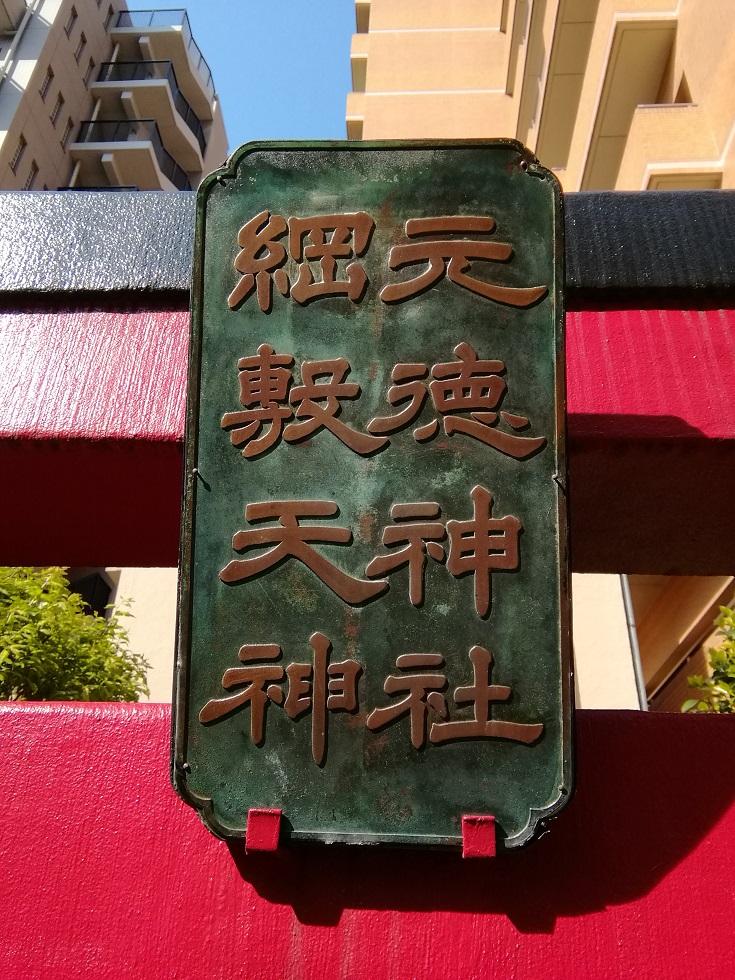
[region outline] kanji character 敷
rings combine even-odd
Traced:
[[[228,306],[235,309],[257,286],[257,298],[261,310],[267,312],[271,308],[273,280],[283,296],[288,294],[288,278],[283,266],[287,257],[285,246],[277,240],[286,232],[287,227],[284,218],[278,215],[271,216],[265,209],[240,228],[237,241],[241,249],[234,262],[234,268],[241,274],[241,278],[228,297]]]
[[[291,372],[287,369],[294,363],[291,355],[277,355],[269,344],[261,344],[257,356],[242,358],[238,361],[240,392],[240,402],[246,406],[247,411],[229,412],[223,416],[220,424],[223,429],[230,430],[230,440],[234,446],[243,446],[242,455],[251,458],[261,454],[277,442],[282,430],[284,420],[293,417],[293,410],[287,405],[288,389],[291,379]],[[270,429],[261,438],[255,438],[265,422],[270,422]]]
[[[289,245],[292,258],[300,263],[299,274],[291,289],[291,296],[298,303],[305,304],[318,297],[346,295],[354,302],[359,302],[367,285],[367,276],[360,263],[352,262],[345,268],[346,280],[337,279],[337,260],[361,256],[367,250],[374,227],[374,220],[364,212],[322,215],[303,218],[289,217]],[[322,282],[315,282],[309,262],[318,260],[322,275]],[[304,239],[310,239],[311,244],[304,244]],[[332,235],[327,239],[328,231]]]
[[[466,274],[473,260],[506,262],[513,256],[513,249],[509,244],[482,240],[440,238],[439,240],[413,241],[393,246],[389,259],[390,268],[394,270],[421,262],[429,262],[428,269],[411,280],[385,286],[380,293],[381,300],[388,303],[403,301],[421,293],[435,284],[446,274],[449,280],[475,293],[498,302],[516,307],[528,307],[547,293],[547,285],[524,288],[493,285]],[[420,239],[424,236],[463,235],[472,233],[489,234],[495,230],[495,221],[492,217],[468,216],[449,216],[410,219],[404,224],[407,239]]]
[[[447,718],[448,714],[446,699],[440,692],[445,688],[447,683],[444,674],[438,673],[415,673],[389,676],[384,683],[384,691],[389,695],[406,693],[406,697],[392,705],[374,709],[367,718],[366,725],[372,731],[377,730],[400,719],[406,715],[410,716],[411,739],[414,749],[420,749],[426,745],[426,720],[429,707],[441,718]],[[444,661],[441,654],[428,653],[420,654],[404,654],[397,657],[396,664],[397,668],[402,671],[443,667]]]
[[[444,550],[438,542],[447,537],[443,524],[432,519],[439,518],[441,511],[439,505],[432,502],[395,504],[391,509],[391,519],[401,523],[397,526],[388,526],[383,529],[382,543],[387,546],[405,544],[404,548],[372,559],[364,572],[368,578],[376,578],[393,572],[405,566],[409,565],[409,594],[411,603],[418,607],[423,600],[423,582],[427,552],[437,562],[444,560]],[[422,523],[404,523],[421,519]]]
[[[253,664],[249,666],[226,669],[222,679],[222,686],[226,689],[242,685],[247,685],[244,690],[232,696],[209,700],[199,713],[199,722],[206,723],[219,719],[244,704],[250,703],[251,713],[251,737],[254,744],[259,745],[265,740],[265,711],[269,700],[279,705],[283,703],[284,691],[275,684],[282,682],[284,675],[284,668],[276,664]],[[280,646],[273,644],[249,644],[240,647],[239,658],[243,663],[254,660],[277,660],[281,655]]]
[[[287,558],[293,557],[302,562],[345,602],[351,605],[360,605],[387,590],[388,584],[384,581],[373,582],[352,577],[331,563],[308,544],[316,542],[350,544],[353,533],[345,527],[300,526],[299,519],[309,517],[334,517],[339,511],[338,505],[332,501],[293,501],[272,501],[248,504],[245,513],[247,521],[277,520],[279,524],[274,527],[253,528],[237,532],[233,538],[233,548],[238,551],[270,545],[276,546],[256,557],[231,561],[220,573],[219,578],[226,583],[240,582],[273,568]]]

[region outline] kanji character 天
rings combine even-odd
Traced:
[[[492,495],[481,486],[475,486],[471,492],[474,510],[473,520],[464,521],[449,520],[446,526],[450,540],[450,550],[446,568],[456,577],[472,572],[475,578],[475,609],[482,618],[488,614],[491,603],[490,570],[516,570],[519,566],[519,535],[522,530],[521,522],[513,515],[494,520],[490,517],[493,501]]]
[[[442,523],[432,520],[440,516],[441,511],[438,504],[430,502],[395,504],[391,509],[391,519],[401,523],[397,526],[388,526],[383,529],[382,543],[387,546],[405,544],[405,548],[372,559],[364,572],[368,578],[376,578],[393,572],[405,566],[409,565],[409,594],[411,603],[418,607],[423,600],[423,582],[427,552],[437,562],[444,560],[444,550],[438,542],[446,538],[446,531]],[[403,523],[422,519],[422,523]]]
[[[284,420],[293,417],[293,410],[286,404],[291,376],[289,369],[295,359],[290,355],[277,355],[269,344],[261,344],[257,356],[242,358],[238,361],[240,392],[240,402],[247,407],[246,411],[225,413],[220,424],[223,429],[230,430],[230,440],[234,446],[244,445],[241,455],[251,458],[261,454],[277,442],[282,430]],[[270,422],[270,429],[260,438],[255,438],[265,422]]]
[[[389,676],[384,683],[384,691],[389,695],[406,693],[406,697],[392,705],[374,709],[367,718],[366,725],[372,731],[377,730],[400,719],[406,715],[410,716],[411,739],[414,749],[420,749],[426,745],[426,721],[429,707],[441,718],[448,718],[447,700],[441,692],[447,684],[444,674],[438,673],[416,673]],[[396,664],[397,668],[402,671],[443,667],[444,661],[441,654],[428,653],[420,654],[404,654],[397,657]]]
[[[388,584],[384,581],[373,582],[352,577],[331,563],[308,544],[317,542],[350,544],[353,533],[345,527],[300,526],[299,519],[309,517],[334,517],[339,511],[338,505],[332,501],[273,501],[247,504],[245,515],[247,521],[278,520],[278,526],[238,531],[233,538],[233,548],[238,551],[269,545],[276,546],[256,557],[231,561],[219,574],[222,582],[231,583],[247,580],[260,573],[272,569],[287,558],[295,558],[303,563],[345,602],[351,605],[360,605],[387,590]]]
[[[451,281],[475,293],[498,302],[516,307],[528,307],[547,293],[547,285],[525,288],[493,285],[466,274],[471,265],[471,260],[506,262],[513,256],[513,248],[505,243],[477,240],[445,238],[434,241],[413,241],[393,246],[389,259],[390,268],[394,270],[421,262],[429,262],[428,269],[411,280],[385,286],[379,296],[386,303],[398,302],[408,299],[430,288],[446,274]],[[476,217],[447,216],[406,220],[405,233],[408,240],[428,235],[489,234],[495,230],[495,220],[490,217]]]
[[[288,442],[295,442],[306,438],[323,427],[329,429],[341,442],[360,455],[369,455],[384,447],[389,441],[386,437],[369,435],[352,429],[337,417],[341,410],[340,399],[355,398],[360,394],[360,384],[344,381],[351,367],[345,357],[331,360],[304,362],[301,369],[303,384],[292,388],[290,395],[291,405],[298,406],[295,417],[304,421],[291,423],[284,429],[284,439]]]
[[[429,738],[434,745],[454,739],[475,738],[499,738],[529,744],[537,740],[543,731],[543,724],[522,723],[490,719],[490,704],[508,701],[512,690],[504,685],[489,684],[490,670],[493,660],[492,653],[480,646],[473,646],[469,654],[473,667],[473,682],[471,686],[457,687],[454,692],[454,700],[458,705],[473,704],[473,717],[469,719],[435,722],[431,726]]]
[[[429,386],[437,411],[444,416],[444,427],[448,436],[460,431],[516,459],[526,459],[545,445],[546,437],[524,437],[495,429],[499,416],[514,430],[522,430],[530,424],[527,418],[502,411],[498,414],[497,410],[507,388],[505,381],[499,375],[505,372],[505,364],[501,361],[477,359],[477,354],[469,344],[462,342],[453,349],[459,361],[437,364],[432,369],[432,380]],[[454,416],[454,412],[470,412],[472,419]]]
[[[410,363],[395,364],[390,376],[395,383],[388,389],[388,400],[392,406],[396,406],[408,401],[408,405],[393,416],[376,417],[368,423],[368,431],[374,434],[385,434],[395,432],[417,419],[422,410],[428,391],[422,380],[429,374],[426,364]],[[438,423],[436,419],[426,425],[414,430],[414,438],[418,441],[425,441],[435,435],[438,429]]]
[[[267,312],[271,308],[273,280],[283,296],[288,294],[288,280],[286,272],[280,267],[286,262],[287,254],[284,245],[277,241],[286,231],[286,222],[282,216],[271,216],[269,210],[264,210],[241,227],[238,234],[238,243],[241,249],[234,262],[234,268],[241,274],[241,278],[228,297],[229,308],[236,308],[257,286],[257,298],[261,310]]]
[[[276,664],[254,664],[250,666],[226,669],[222,679],[222,686],[228,690],[234,686],[247,685],[243,691],[229,697],[209,700],[199,713],[199,722],[206,723],[219,719],[244,704],[250,703],[251,713],[251,737],[254,744],[259,745],[263,743],[265,735],[265,711],[269,700],[279,705],[283,703],[284,691],[275,684],[282,682],[284,675],[284,669]],[[243,662],[255,660],[277,660],[281,655],[280,646],[273,644],[249,644],[241,647],[238,658]]]
[[[291,289],[291,296],[298,303],[305,304],[315,298],[327,296],[346,295],[354,302],[359,302],[367,285],[367,276],[360,263],[352,262],[345,268],[346,280],[337,279],[337,260],[361,256],[367,250],[374,227],[374,220],[364,212],[339,214],[321,215],[304,218],[289,217],[289,245],[292,257],[297,262],[301,263],[298,277]],[[315,282],[309,262],[313,260],[319,260],[322,276],[322,282]],[[304,245],[304,238],[310,239],[311,243]],[[332,235],[327,239],[328,231]]]

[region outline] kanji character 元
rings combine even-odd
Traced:
[[[389,266],[394,270],[421,262],[429,262],[428,269],[414,278],[399,284],[386,285],[381,291],[380,298],[387,303],[399,302],[417,295],[434,285],[446,274],[451,281],[475,293],[498,302],[516,307],[528,307],[547,293],[547,285],[522,288],[493,285],[466,274],[473,260],[507,262],[513,255],[513,249],[509,244],[482,240],[444,238],[436,241],[411,241],[393,246],[390,253]],[[405,222],[405,233],[408,240],[424,236],[463,235],[472,233],[489,234],[495,230],[495,221],[492,217],[468,216],[449,216],[410,219]]]
[[[331,360],[304,362],[301,369],[303,384],[292,388],[290,395],[291,405],[298,406],[295,417],[302,422],[292,422],[284,429],[284,440],[292,443],[308,437],[323,427],[331,431],[341,442],[360,455],[369,455],[384,447],[389,441],[386,437],[369,435],[352,429],[337,417],[341,411],[340,399],[358,398],[360,391],[360,384],[343,381],[351,368],[346,358],[337,358]]]
[[[359,302],[368,283],[366,272],[358,262],[352,262],[345,268],[346,280],[337,279],[337,260],[361,256],[367,250],[374,227],[374,220],[364,212],[351,213],[322,215],[303,218],[289,217],[289,245],[292,258],[301,264],[298,277],[291,289],[291,296],[298,303],[305,304],[318,297],[346,295],[354,302]],[[323,279],[316,283],[309,263],[318,259]],[[311,244],[303,245],[306,238],[310,239]],[[327,241],[328,231],[331,235]]]
[[[394,366],[391,375],[394,384],[388,389],[388,400],[392,406],[396,406],[408,401],[408,405],[393,416],[376,417],[368,423],[368,431],[374,434],[385,434],[395,432],[416,420],[421,412],[429,390],[422,381],[429,374],[426,364],[412,363],[402,363]],[[438,429],[438,423],[436,419],[426,425],[414,430],[414,438],[418,441],[425,441],[435,435]]]
[[[235,308],[257,288],[257,298],[261,310],[267,312],[271,308],[273,280],[283,296],[288,294],[288,280],[286,272],[280,267],[286,262],[287,254],[284,245],[277,241],[286,232],[287,226],[283,216],[272,216],[265,209],[240,228],[237,241],[241,249],[234,262],[234,268],[241,274],[241,278],[228,297],[229,308]]]
[[[247,407],[246,411],[225,413],[220,424],[223,429],[230,430],[230,440],[234,446],[243,446],[242,455],[249,458],[259,455],[275,444],[280,436],[284,420],[293,417],[293,410],[287,405],[288,388],[291,381],[291,372],[287,369],[294,363],[291,355],[277,355],[269,344],[261,344],[257,356],[242,358],[238,361],[240,392],[240,402]],[[270,422],[270,429],[260,438],[255,438],[265,422]]]
[[[507,388],[505,381],[499,375],[505,372],[505,364],[501,361],[477,359],[477,354],[469,344],[462,342],[453,349],[459,361],[437,364],[432,369],[432,380],[429,386],[437,411],[444,416],[444,427],[448,436],[460,431],[516,459],[526,459],[545,445],[546,437],[524,437],[493,428],[501,417],[514,431],[528,427],[529,419],[497,410]],[[454,412],[470,412],[472,419],[454,416]]]
[[[284,691],[275,684],[282,682],[284,675],[284,669],[276,664],[254,664],[250,666],[226,669],[222,679],[222,686],[228,690],[234,686],[247,685],[243,691],[229,697],[209,700],[199,713],[199,722],[206,723],[219,719],[242,705],[249,703],[251,710],[251,737],[254,744],[259,745],[263,743],[265,735],[265,711],[269,700],[279,705],[283,703]],[[278,660],[281,655],[280,646],[273,644],[250,644],[241,646],[238,658],[243,662],[255,660]]]
[[[495,720],[490,719],[490,703],[506,702],[511,694],[511,688],[504,685],[489,684],[490,670],[493,660],[492,653],[480,646],[473,646],[469,654],[473,667],[473,682],[471,686],[457,687],[454,692],[454,700],[458,705],[473,704],[473,717],[469,719],[435,722],[431,726],[429,737],[432,744],[440,744],[449,740],[469,738],[499,738],[529,744],[537,740],[543,731],[543,723],[534,724]]]
[[[432,502],[394,504],[391,509],[391,519],[401,523],[397,526],[388,526],[383,529],[382,543],[387,546],[405,544],[404,548],[386,555],[376,557],[370,561],[365,572],[367,578],[376,578],[393,572],[405,566],[409,565],[409,594],[411,603],[418,607],[423,600],[423,582],[427,552],[437,562],[444,560],[444,550],[438,542],[447,537],[443,524],[432,519],[439,518],[441,511],[439,505]],[[422,523],[402,523],[422,519]]]
[[[233,548],[238,551],[270,545],[276,546],[256,557],[231,561],[220,573],[220,579],[227,583],[244,581],[275,567],[287,558],[295,558],[303,563],[323,581],[342,600],[351,605],[360,605],[387,590],[388,584],[384,581],[374,582],[352,577],[331,563],[308,544],[316,542],[350,544],[353,533],[345,527],[300,526],[299,519],[309,517],[334,517],[339,511],[338,505],[332,501],[295,501],[273,501],[247,504],[245,515],[247,521],[278,520],[278,526],[238,531],[233,538]]]
[[[494,520],[490,517],[493,501],[492,495],[481,486],[475,486],[471,492],[474,510],[473,520],[464,521],[449,520],[446,526],[451,541],[447,567],[451,574],[457,577],[473,572],[475,581],[475,609],[482,618],[488,614],[491,603],[491,570],[515,571],[519,566],[519,535],[522,530],[521,522],[513,515]]]
[[[446,686],[447,682],[444,673],[416,673],[389,676],[384,683],[384,691],[389,695],[406,693],[406,697],[392,705],[374,709],[367,718],[366,725],[373,732],[406,716],[410,716],[411,740],[415,750],[424,747],[426,743],[426,722],[429,706],[441,718],[448,718],[446,698],[440,693]],[[399,655],[396,660],[396,667],[402,671],[443,667],[444,660],[441,654],[425,653]]]

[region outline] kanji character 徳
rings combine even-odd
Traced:
[[[220,424],[223,429],[230,430],[230,440],[234,446],[244,446],[241,454],[249,459],[259,455],[275,444],[280,436],[284,420],[293,417],[293,410],[287,405],[288,388],[292,378],[289,369],[295,359],[290,355],[277,355],[269,344],[261,344],[257,356],[242,358],[238,361],[240,392],[240,401],[248,410],[225,413]],[[267,421],[271,424],[269,430],[259,438],[255,438]]]
[[[353,533],[345,527],[300,526],[299,519],[309,517],[334,517],[338,512],[338,505],[332,501],[296,501],[273,501],[247,504],[245,515],[247,521],[277,520],[279,524],[274,527],[253,528],[237,532],[233,538],[233,548],[238,551],[270,545],[276,546],[256,557],[231,561],[220,573],[220,579],[227,583],[244,581],[275,567],[289,557],[300,561],[319,577],[340,599],[351,605],[359,605],[385,592],[389,585],[384,581],[374,582],[352,577],[331,563],[309,545],[317,542],[350,544]]]
[[[403,363],[395,365],[391,373],[391,377],[394,383],[388,390],[388,401],[394,406],[409,402],[406,406],[393,416],[377,417],[371,420],[368,425],[368,431],[374,434],[393,433],[416,420],[422,411],[428,392],[423,380],[428,373],[427,365],[418,363]],[[414,430],[414,438],[418,441],[424,441],[434,436],[438,430],[438,422],[435,418],[428,424]]]
[[[420,749],[426,745],[426,719],[430,707],[440,718],[447,718],[448,714],[446,699],[440,692],[446,687],[447,682],[443,673],[414,673],[388,676],[384,683],[384,691],[390,695],[406,693],[406,697],[392,705],[374,709],[367,718],[366,725],[373,732],[406,716],[410,716],[411,739],[414,749]],[[443,667],[444,660],[441,654],[428,653],[404,654],[397,657],[396,666],[401,671]]]
[[[528,307],[547,293],[547,286],[523,287],[497,286],[466,274],[473,260],[507,262],[513,255],[513,249],[509,244],[484,240],[447,238],[426,241],[420,240],[423,236],[464,235],[472,233],[489,234],[495,230],[495,221],[492,217],[472,216],[448,216],[410,219],[405,222],[405,234],[408,239],[420,239],[396,245],[391,249],[389,263],[391,269],[395,270],[421,262],[429,262],[428,269],[414,278],[398,284],[386,285],[379,296],[386,303],[400,302],[419,294],[434,285],[446,274],[449,280],[475,293],[498,302],[516,307]]]
[[[431,502],[395,504],[391,509],[391,518],[400,524],[383,528],[382,543],[387,546],[405,544],[405,548],[372,559],[364,572],[369,579],[389,574],[407,565],[409,569],[409,594],[411,603],[418,607],[423,600],[423,582],[427,552],[437,562],[444,560],[444,550],[438,542],[447,537],[443,524],[432,519],[439,518],[441,511],[439,505]],[[421,519],[422,523],[404,523]]]

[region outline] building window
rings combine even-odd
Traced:
[[[25,190],[31,190],[39,172],[39,168],[35,160],[33,160],[27,177],[24,185],[22,189]]]
[[[69,140],[73,127],[73,121],[71,117],[69,117],[66,124],[61,140],[61,146],[65,149]]]
[[[109,6],[108,9],[104,24],[104,29],[107,30],[111,22],[114,15],[114,11],[112,6]]]
[[[49,65],[45,77],[40,89],[40,96],[44,102],[54,79],[54,72]]]
[[[75,59],[78,64],[81,59],[83,51],[86,46],[87,40],[83,31],[80,36],[80,39],[74,54]]]
[[[72,6],[70,14],[64,29],[67,36],[69,37],[78,18],[78,15],[75,7]]]
[[[96,66],[94,60],[90,57],[87,69],[85,73],[84,80],[85,85],[89,86],[88,85],[94,70]]]
[[[21,133],[21,135],[10,162],[10,167],[13,173],[17,173],[17,170],[22,158],[27,145],[26,141]]]
[[[55,126],[57,122],[65,101],[61,93],[59,92],[51,114],[51,120],[54,126]]]

